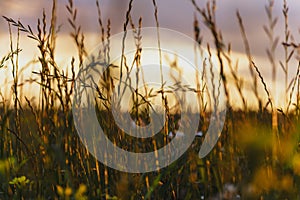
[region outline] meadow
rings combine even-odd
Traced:
[[[206,157],[199,159],[198,154],[200,145],[196,139],[189,149],[177,160],[167,167],[152,172],[142,173],[126,173],[111,168],[98,161],[87,149],[77,133],[72,112],[76,79],[79,70],[85,66],[89,53],[85,45],[85,35],[77,21],[77,8],[72,0],[68,0],[65,11],[68,16],[68,23],[72,30],[70,34],[78,54],[70,59],[68,66],[61,66],[56,60],[56,42],[59,35],[57,20],[57,1],[53,0],[51,16],[42,15],[35,28],[4,15],[1,20],[6,20],[10,43],[10,52],[0,56],[0,68],[10,71],[14,83],[8,86],[10,98],[0,94],[0,199],[180,199],[300,199],[300,66],[297,43],[292,39],[288,23],[289,11],[287,1],[283,0],[282,16],[273,16],[273,0],[266,1],[267,26],[263,27],[269,42],[266,52],[269,66],[258,66],[251,53],[251,46],[247,38],[247,28],[241,15],[237,10],[236,17],[248,62],[251,84],[250,91],[255,98],[251,103],[244,91],[244,83],[238,72],[232,57],[230,42],[223,41],[222,32],[217,26],[216,11],[218,5],[216,1],[208,1],[204,7],[200,7],[195,0],[191,0],[197,14],[193,22],[189,22],[194,31],[194,39],[198,45],[203,47],[210,54],[208,65],[202,69],[213,74],[211,56],[217,59],[220,81],[224,86],[227,110],[224,127],[216,145]],[[130,114],[132,119],[139,125],[148,124],[151,105],[148,98],[153,97],[158,98],[163,104],[167,119],[165,125],[153,138],[139,139],[129,136],[116,124],[112,111],[112,94],[122,77],[131,72],[126,63],[126,56],[122,56],[122,60],[120,66],[110,62],[110,21],[104,22],[101,17],[101,2],[96,0],[95,5],[98,11],[99,35],[103,44],[107,44],[99,54],[107,63],[108,67],[101,78],[95,91],[98,120],[107,137],[117,145],[128,151],[139,152],[147,152],[161,148],[170,142],[168,134],[175,129],[182,112],[175,103],[171,103],[173,97],[162,84],[160,91],[134,88],[132,97]],[[207,98],[205,77],[194,73],[197,80],[195,88],[178,84],[173,86],[196,94],[200,108],[199,112],[193,114],[199,116],[199,130],[205,134],[210,122],[212,102],[217,102],[218,94]],[[19,39],[22,34],[35,43],[39,52],[38,63],[40,70],[32,72],[33,79],[23,79],[19,76],[23,66],[19,66],[19,57],[22,53]],[[141,66],[143,36],[140,30],[143,28],[143,19],[132,20],[132,7],[134,1],[130,0],[123,27],[125,41],[127,31],[131,30],[135,34],[136,50],[133,62],[136,66]],[[261,73],[262,67],[268,68],[274,84],[277,72],[282,74],[282,83],[285,90],[285,105],[278,107],[272,95],[274,91]],[[285,25],[283,41],[276,37],[274,31],[278,17],[283,18]],[[25,83],[33,84],[38,94],[34,101],[26,96],[22,88]],[[156,0],[152,0],[157,33],[160,27],[158,16],[159,11]],[[211,44],[204,42],[202,32],[205,27],[210,31]],[[284,51],[284,59],[280,60],[275,57],[277,49]],[[291,80],[288,76],[290,69],[296,69]],[[218,91],[220,86],[213,83],[213,89]],[[180,68],[176,62],[171,62],[174,68]],[[234,102],[239,102],[241,106],[236,108]],[[231,88],[235,89],[235,95],[232,95]],[[204,136],[198,138],[203,141]]]

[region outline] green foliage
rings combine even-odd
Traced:
[[[25,177],[27,176],[23,176],[19,177],[16,177],[8,183],[15,186],[19,189],[21,189],[24,188],[29,182],[30,184],[30,180]]]

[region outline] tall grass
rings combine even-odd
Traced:
[[[262,74],[251,53],[251,46],[247,38],[247,29],[240,13],[236,13],[237,19],[245,49],[252,82],[252,91],[257,99],[258,109],[251,108],[245,95],[243,81],[236,69],[230,46],[223,40],[222,33],[217,26],[216,11],[217,1],[209,1],[203,9],[193,0],[191,2],[195,9],[195,21],[190,23],[194,30],[194,38],[197,44],[194,48],[195,53],[204,54],[198,46],[205,46],[209,54],[208,65],[204,65],[202,73],[196,74],[196,87],[176,85],[182,89],[190,90],[196,93],[201,111],[194,115],[200,115],[199,131],[206,132],[211,114],[208,107],[212,106],[205,94],[207,90],[205,74],[210,72],[214,77],[212,57],[217,56],[221,80],[224,84],[228,110],[222,134],[215,148],[207,157],[199,159],[198,152],[202,138],[197,138],[185,154],[169,166],[151,173],[137,174],[124,173],[110,168],[97,161],[86,148],[76,133],[71,110],[74,93],[74,84],[77,73],[75,69],[83,67],[84,61],[88,55],[85,45],[85,36],[77,20],[77,10],[73,1],[69,0],[66,6],[66,12],[69,16],[68,21],[72,31],[70,35],[77,49],[77,57],[72,57],[67,71],[63,71],[61,66],[56,61],[55,51],[59,28],[57,24],[57,1],[53,0],[51,15],[49,19],[44,11],[35,28],[5,16],[4,20],[8,23],[8,29],[10,44],[10,53],[1,56],[0,67],[12,66],[11,75],[13,79],[11,90],[13,106],[8,105],[9,100],[0,93],[0,199],[202,199],[239,199],[299,199],[300,183],[299,119],[300,109],[300,67],[291,65],[293,59],[299,61],[298,57],[293,56],[298,46],[292,41],[288,23],[288,5],[286,0],[283,6],[283,16],[285,24],[283,42],[273,35],[277,19],[272,13],[274,2],[270,0],[266,8],[268,26],[264,27],[268,37],[270,46],[267,52],[270,62],[273,84],[276,83],[277,63],[281,66],[285,79],[285,87],[286,109],[278,108],[273,95]],[[122,54],[120,64],[115,67],[110,58],[110,20],[103,22],[101,14],[101,3],[97,0],[96,4],[101,41],[106,45],[99,54],[109,66],[97,88],[98,121],[111,141],[126,150],[138,152],[146,152],[156,150],[169,143],[168,132],[174,130],[181,113],[176,106],[172,107],[170,103],[172,97],[164,86],[164,77],[161,69],[161,90],[153,91],[149,88],[133,88],[132,106],[131,115],[137,124],[149,123],[150,97],[160,96],[166,112],[166,122],[163,130],[150,139],[138,139],[129,136],[116,126],[111,110],[113,88],[118,88],[119,94],[123,92],[118,80],[128,76],[132,69],[125,55],[125,43],[128,29],[134,29],[136,48],[134,63],[137,67],[137,78],[141,66],[142,46],[142,17],[136,25],[132,17],[134,1],[129,1],[123,28]],[[27,81],[20,78],[19,56],[22,52],[19,41],[21,34],[25,34],[38,46],[40,71],[32,71],[38,77],[33,84],[40,89],[38,103],[33,103],[22,91],[22,84]],[[160,47],[159,5],[153,0],[154,16],[157,29],[158,46]],[[203,44],[202,26],[207,26],[213,38],[213,44]],[[281,41],[285,53],[284,60],[277,62],[276,51]],[[230,92],[230,77],[232,77],[240,99],[235,100]],[[212,81],[214,90],[211,98],[217,103],[220,87]],[[290,67],[297,67],[297,72],[292,80],[287,79]],[[232,100],[242,102],[242,109],[235,109]],[[258,87],[263,87],[265,94],[260,94]],[[16,42],[12,39],[16,28]],[[160,68],[163,56],[160,50]],[[173,67],[180,68],[174,60]],[[205,23],[200,25],[198,17]],[[119,78],[115,78],[112,74],[117,74]],[[136,79],[136,85],[142,80]]]

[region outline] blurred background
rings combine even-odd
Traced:
[[[241,78],[245,80],[245,92],[251,100],[252,96],[247,92],[250,89],[248,63],[243,42],[236,14],[238,10],[241,14],[254,60],[259,67],[262,74],[269,88],[277,88],[276,96],[274,98],[279,106],[284,106],[284,103],[280,97],[284,94],[283,75],[278,62],[284,58],[283,48],[276,48],[277,81],[276,84],[272,84],[271,77],[271,69],[266,66],[270,64],[267,55],[266,50],[269,46],[269,40],[263,28],[268,23],[268,19],[265,8],[268,2],[259,0],[245,1],[223,0],[225,1],[217,1],[216,16],[217,25],[222,34],[225,45],[231,44],[233,62],[239,62],[238,70]],[[193,38],[194,36],[193,22],[195,17],[199,19],[201,28],[201,35],[203,39],[202,45],[204,46],[208,43],[213,47],[213,39],[190,1],[174,0],[157,1],[159,10],[158,15],[159,23],[160,27],[167,28],[181,32]],[[43,8],[48,17],[51,13],[52,1],[26,0],[20,1],[16,0],[0,2],[0,11],[1,15],[21,21],[25,25],[29,25],[36,30],[37,21],[37,17],[42,17]],[[89,0],[83,1],[75,0],[74,5],[78,7],[77,20],[85,36],[85,45],[88,51],[93,50],[100,42],[100,30],[98,24],[98,18],[95,0]],[[60,27],[57,39],[56,56],[57,62],[63,67],[70,63],[71,56],[76,54],[76,50],[74,45],[70,36],[71,29],[68,23],[68,14],[65,6],[68,1],[57,0],[57,22]],[[101,0],[100,5],[104,26],[106,26],[108,19],[110,19],[111,29],[111,34],[116,34],[123,31],[123,25],[128,7],[129,0]],[[37,44],[26,36],[26,34],[21,34],[21,38],[20,42],[22,51],[19,58],[20,66],[28,66],[21,72],[21,76],[25,79],[32,76],[31,71],[39,69],[32,61],[32,57],[37,58],[38,53],[36,48]],[[140,16],[143,20],[143,27],[155,27],[154,8],[151,1],[143,0],[139,0],[134,2],[131,14],[134,22],[138,22]],[[299,33],[298,12],[297,8],[300,6],[300,2],[295,0],[288,1],[289,9],[289,16],[288,20],[290,32],[295,44],[298,44]],[[275,1],[273,11],[274,18],[278,16],[278,20],[274,29],[274,38],[278,36],[280,41],[283,41],[284,37],[283,1]],[[1,45],[0,54],[7,54],[10,48],[7,22],[3,18],[0,21],[0,41]],[[8,96],[9,95],[6,88],[12,80],[12,76],[10,76],[8,70],[0,69],[0,79],[1,91]],[[290,80],[293,77],[297,69],[297,62],[292,60],[292,65],[288,74]],[[205,1],[197,1],[200,6],[205,7]],[[32,91],[29,86],[25,86],[23,91]],[[236,96],[236,91],[232,90],[232,95]],[[279,41],[278,46],[283,46]],[[260,92],[263,93],[262,87]]]

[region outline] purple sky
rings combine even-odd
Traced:
[[[252,50],[254,54],[261,55],[265,54],[266,45],[268,44],[267,38],[263,30],[262,26],[267,23],[267,19],[264,7],[268,2],[267,0],[221,0],[217,0],[217,20],[219,28],[221,29],[226,42],[231,42],[234,50],[239,51],[243,51],[243,47],[235,12],[239,10],[243,18]],[[192,36],[193,24],[193,16],[195,11],[190,1],[178,0],[157,0],[159,8],[159,18],[160,26],[182,32]],[[43,7],[49,15],[51,11],[51,0],[12,0],[10,1],[0,1],[0,14],[20,20],[25,24],[29,24],[35,28],[37,17],[41,16]],[[100,0],[102,15],[106,22],[109,17],[111,20],[113,34],[122,31],[125,15],[128,5],[129,0]],[[74,0],[75,5],[78,9],[78,19],[85,32],[95,32],[99,30],[97,19],[97,14],[95,4],[95,0]],[[142,16],[144,26],[155,26],[152,1],[148,0],[135,0],[132,12],[135,22]],[[289,24],[296,41],[298,37],[298,30],[299,26],[297,20],[298,19],[297,10],[300,6],[300,2],[296,0],[288,1],[290,12]],[[62,32],[69,32],[69,26],[66,20],[68,16],[65,6],[68,0],[58,0],[58,9],[59,21],[62,25]],[[276,35],[283,35],[283,25],[282,8],[283,0],[275,0],[274,14],[280,18],[276,27]],[[1,18],[0,23],[0,34],[7,33],[7,27],[5,22]],[[204,38],[211,39],[206,35],[209,35],[205,26],[202,24]],[[203,4],[204,1],[198,1],[199,3]],[[201,18],[198,14],[200,20]]]

